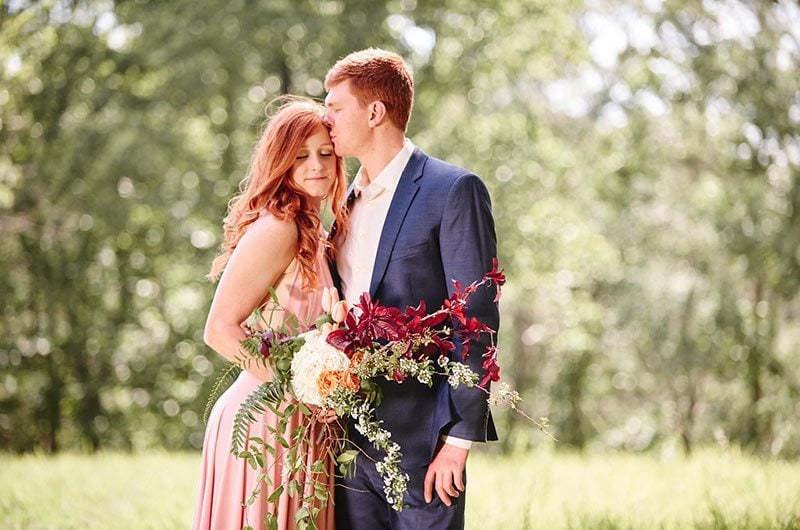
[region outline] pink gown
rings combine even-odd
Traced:
[[[299,495],[290,498],[286,493],[282,494],[277,505],[267,504],[266,500],[282,479],[283,467],[281,463],[283,447],[275,443],[276,455],[263,454],[274,485],[271,489],[265,481],[258,485],[258,477],[264,470],[255,470],[243,459],[235,457],[230,451],[234,417],[240,405],[262,382],[246,371],[242,371],[234,383],[217,401],[209,417],[204,439],[199,487],[192,530],[241,530],[246,524],[256,529],[264,528],[264,517],[268,510],[277,516],[279,529],[294,529],[294,515],[301,508]],[[309,293],[302,290],[302,279],[297,260],[293,260],[274,286],[279,302],[288,314],[294,314],[300,322],[312,324],[321,313],[321,289],[333,285],[324,254],[320,252],[317,262],[319,288]],[[277,426],[278,417],[268,410],[249,426],[249,434],[269,441],[272,437],[266,425]],[[319,530],[334,530],[333,504],[331,498],[316,520]],[[286,434],[308,419],[298,411],[291,419]],[[308,452],[308,463],[315,461],[323,449],[311,446]],[[332,496],[334,463],[328,459],[328,486]],[[257,486],[261,486],[261,492],[252,504],[245,504]]]

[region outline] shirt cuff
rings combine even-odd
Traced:
[[[441,435],[440,438],[444,443],[455,446],[460,448],[469,450],[471,448],[472,442],[471,440],[467,440],[451,436],[445,435]]]

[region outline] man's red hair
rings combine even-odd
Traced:
[[[381,101],[386,107],[388,117],[393,124],[402,130],[406,130],[411,113],[414,91],[412,75],[401,56],[395,53],[375,48],[370,48],[350,54],[337,62],[328,72],[325,79],[326,90],[345,81],[349,81],[351,89],[363,106],[375,101]]]

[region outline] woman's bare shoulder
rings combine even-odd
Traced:
[[[272,214],[262,210],[259,216],[248,228],[244,237],[260,240],[267,239],[272,241],[276,240],[285,241],[297,241],[298,237],[297,227],[293,220],[285,219],[280,218]]]

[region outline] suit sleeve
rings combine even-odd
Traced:
[[[467,173],[459,177],[450,188],[446,199],[440,233],[440,249],[445,278],[459,281],[463,288],[480,279],[491,270],[493,258],[497,257],[497,244],[489,194],[483,182],[476,175]],[[487,441],[487,429],[491,430],[490,437],[494,438],[493,427],[489,427],[490,417],[486,392],[476,387],[460,386],[456,389],[450,388],[450,404],[456,420],[443,430],[443,434],[472,441]],[[499,325],[498,305],[494,302],[495,288],[483,286],[470,297],[467,309],[467,318],[474,317],[497,332]],[[490,342],[490,337],[483,333],[479,340],[473,340],[469,347],[469,354],[466,362],[474,373],[483,376],[482,356]],[[453,360],[461,361],[463,346],[457,341],[455,350],[451,356]],[[451,281],[447,293],[452,294],[454,287]]]

